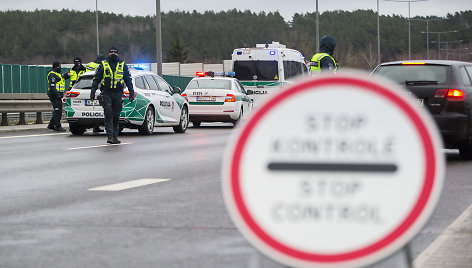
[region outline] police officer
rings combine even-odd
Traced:
[[[95,60],[89,63],[85,66],[87,72],[88,71],[92,71],[96,72],[102,61],[106,59],[105,55],[101,54],[98,54]],[[93,132],[96,133],[103,132],[103,130],[97,125],[93,127]]]
[[[313,56],[309,63],[312,75],[315,75],[320,72],[326,70],[330,71],[335,72],[337,71],[338,65],[334,57],[334,51],[337,44],[335,39],[330,36],[323,36],[320,41],[320,51]]]
[[[106,59],[105,55],[101,54],[98,54],[95,60],[87,64],[86,67],[87,71],[96,71],[100,65],[102,61]]]
[[[70,78],[70,88],[72,88],[75,83],[76,83],[78,79],[82,74],[86,72],[86,68],[82,65],[81,58],[77,57],[75,58],[74,59],[74,66],[72,67],[67,75],[69,76],[65,78]]]
[[[104,120],[105,128],[108,138],[107,143],[114,144],[118,144],[122,142],[117,138],[119,133],[119,119],[122,108],[122,104],[123,84],[125,83],[128,88],[129,94],[129,101],[133,103],[134,97],[134,90],[131,77],[126,63],[118,57],[118,50],[115,46],[109,49],[109,56],[107,60],[102,61],[95,74],[92,86],[90,98],[93,100],[99,84],[101,83],[101,89],[103,92]]]
[[[48,72],[47,77],[48,82],[49,86],[47,94],[49,98],[54,109],[53,114],[49,123],[48,128],[49,129],[57,131],[66,131],[66,129],[62,128],[61,124],[62,110],[62,103],[63,93],[65,89],[65,78],[63,78],[67,76],[67,73],[61,75],[61,65],[58,61],[54,61],[52,65],[52,69]]]

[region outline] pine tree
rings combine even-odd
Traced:
[[[167,62],[177,62],[184,63],[187,59],[188,55],[188,51],[185,45],[181,41],[179,37],[177,36],[172,44],[172,46],[168,52],[167,58]]]

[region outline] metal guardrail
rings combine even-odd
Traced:
[[[1,124],[3,126],[8,125],[8,113],[19,113],[19,125],[25,125],[26,123],[25,112],[36,112],[36,119],[35,123],[39,124],[43,123],[42,118],[42,112],[49,112],[53,110],[52,106],[46,94],[40,93],[2,93],[0,96],[0,113],[2,113],[2,117]]]

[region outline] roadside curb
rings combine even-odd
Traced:
[[[47,128],[48,124],[29,124],[27,125],[14,125],[4,126],[0,126],[0,133],[17,132],[22,131],[41,130],[48,130]]]

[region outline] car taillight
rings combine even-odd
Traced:
[[[227,94],[225,98],[225,102],[235,102],[235,96],[231,94]]]
[[[188,100],[187,95],[188,94],[184,93],[180,95],[187,100]]]
[[[76,97],[81,94],[79,92],[67,91],[66,93],[66,97],[71,97],[69,98]]]
[[[462,91],[458,89],[449,89],[447,95],[447,100],[450,101],[464,101],[465,99],[465,93]]]
[[[130,94],[130,92],[129,91],[125,91],[124,93],[123,91],[122,97],[125,98],[129,98]],[[135,91],[134,96],[136,99],[137,94]]]
[[[438,90],[437,90],[434,96],[436,98],[447,98],[448,101],[464,101],[465,99],[465,94],[462,90],[456,89],[440,89]]]

